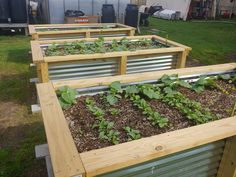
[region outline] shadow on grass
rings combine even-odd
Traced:
[[[29,105],[36,102],[36,95],[35,84],[30,83],[30,79],[32,75],[30,72],[26,72],[21,74],[5,75],[2,74],[0,78],[0,101],[11,101],[23,104],[25,104]]]
[[[30,124],[13,127],[8,127],[3,133],[0,137],[0,177],[42,177],[46,176],[46,168],[44,160],[37,160],[35,157],[35,153],[34,151],[35,145],[41,144],[46,142],[44,130],[42,122],[35,122]]]
[[[21,64],[30,64],[31,60],[29,53],[29,50],[25,49],[18,48],[14,49],[7,50],[7,61],[12,62],[18,63]]]

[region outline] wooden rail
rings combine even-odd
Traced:
[[[174,70],[170,70],[139,74],[135,74],[101,78],[61,82],[45,83],[37,84],[37,90],[40,102],[51,158],[55,177],[71,177],[80,175],[88,177],[92,177],[117,170],[168,155],[179,152],[223,139],[227,139],[227,141],[223,157],[218,174],[219,177],[235,177],[236,164],[235,161],[235,153],[236,145],[235,141],[236,131],[236,117],[228,118],[196,126],[141,139],[104,148],[90,151],[82,153],[78,153],[64,115],[60,106],[55,92],[58,88],[58,87],[66,85],[75,88],[85,88],[95,86],[100,86],[107,85],[114,81],[120,81],[124,83],[136,82],[155,79],[159,79],[163,74],[178,74],[181,76],[196,74],[206,74],[214,72],[222,72],[231,71],[236,69],[236,63],[232,63],[230,64],[226,64],[202,67],[180,69]]]
[[[89,38],[93,37],[110,35],[111,36],[117,36],[121,35],[126,36],[134,36],[135,32],[136,29],[132,27],[125,25],[117,23],[91,23],[87,24],[56,24],[36,25],[29,25],[29,32],[31,36],[32,34],[32,40],[46,40],[50,39],[71,38],[77,38],[74,36],[79,36],[82,38]],[[51,31],[49,29],[59,29],[61,28],[62,30]],[[37,31],[41,29],[49,30],[49,31]],[[115,28],[106,28],[106,26],[111,26]],[[100,27],[103,29],[94,29],[92,28],[97,28],[95,27]],[[69,29],[71,28],[79,28],[77,29]],[[86,27],[88,27],[86,29],[82,29]]]

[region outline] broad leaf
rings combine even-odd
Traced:
[[[111,105],[115,105],[118,101],[118,98],[113,95],[108,95],[106,98],[107,102]]]
[[[114,81],[116,82],[112,82],[110,86],[110,87],[118,92],[122,92],[121,83],[118,81]]]

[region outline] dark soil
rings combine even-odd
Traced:
[[[104,119],[115,122],[114,129],[120,132],[119,139],[120,139],[119,143],[127,142],[128,138],[125,131],[123,129],[124,126],[128,126],[134,129],[139,130],[142,138],[147,137],[188,127],[196,125],[195,123],[186,118],[186,117],[177,110],[162,102],[157,100],[146,100],[150,104],[153,109],[169,119],[168,127],[162,128],[152,125],[145,115],[142,114],[142,110],[133,105],[131,101],[122,97],[119,101],[116,106],[111,106],[107,104],[104,98],[99,95],[93,96],[82,96],[77,99],[77,104],[66,110],[64,112],[66,118],[73,137],[76,144],[79,152],[83,152],[113,145],[107,141],[99,139],[98,136],[99,134],[97,129],[93,129],[92,126],[96,122],[96,118],[92,114],[87,108],[84,100],[88,97],[92,97],[98,107],[105,110],[105,114]],[[199,94],[185,88],[179,88],[179,91],[191,99],[199,102],[205,107],[210,109],[213,114],[218,114],[221,118],[225,118],[230,117],[231,113],[236,97],[236,93],[234,85],[225,83],[224,81],[217,81],[219,85],[227,90],[229,94],[222,93],[221,91],[214,89],[207,89]],[[120,113],[117,115],[112,115],[108,110],[112,108],[116,108],[120,110]]]
[[[184,88],[180,88],[179,91],[184,94],[189,98],[196,101],[201,103],[203,107],[208,108],[209,108],[212,113],[222,118],[230,117],[231,115],[232,110],[234,106],[234,104],[236,100],[236,92],[235,87],[231,84],[227,84],[225,81],[219,80],[218,79],[217,84],[221,87],[225,89],[229,94],[226,94],[221,91],[217,89],[209,89],[209,88],[204,91],[200,93],[197,93],[188,89]]]

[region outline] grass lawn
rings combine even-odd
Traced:
[[[30,37],[18,36],[0,36],[0,177],[41,177],[45,176],[45,169],[43,161],[39,161],[35,159],[34,150],[34,145],[45,143],[46,141],[43,125],[40,116],[30,114],[30,105],[35,103],[35,88],[33,84],[29,84],[29,78],[32,77],[32,71],[30,71],[29,66],[31,61],[28,52],[30,49]],[[159,20],[151,18],[151,23],[149,28],[142,28],[143,34],[151,34],[150,29],[157,29],[162,32],[154,33],[165,37],[168,35],[169,39],[185,44],[193,48],[191,54],[191,58],[197,59],[203,64],[212,64],[236,61],[236,25],[232,24],[214,23],[182,22]]]
[[[143,27],[141,30],[143,34],[150,34],[151,29],[157,29],[161,32],[155,32],[151,34],[156,34],[164,37],[168,37],[169,39],[189,46],[193,49],[190,55],[191,58],[199,60],[201,64],[205,64],[205,65],[221,63],[230,62],[236,62],[236,24],[219,23],[209,22],[210,23],[202,22],[194,22],[172,21],[162,20],[155,18],[150,18],[150,27]]]
[[[35,159],[34,149],[35,145],[45,143],[46,141],[43,124],[39,116],[30,114],[30,105],[34,100],[34,86],[29,84],[30,73],[29,66],[30,60],[28,54],[30,47],[29,43],[30,39],[29,37],[21,36],[7,37],[9,36],[1,36],[0,39],[0,177],[41,177],[45,176],[44,162]]]

